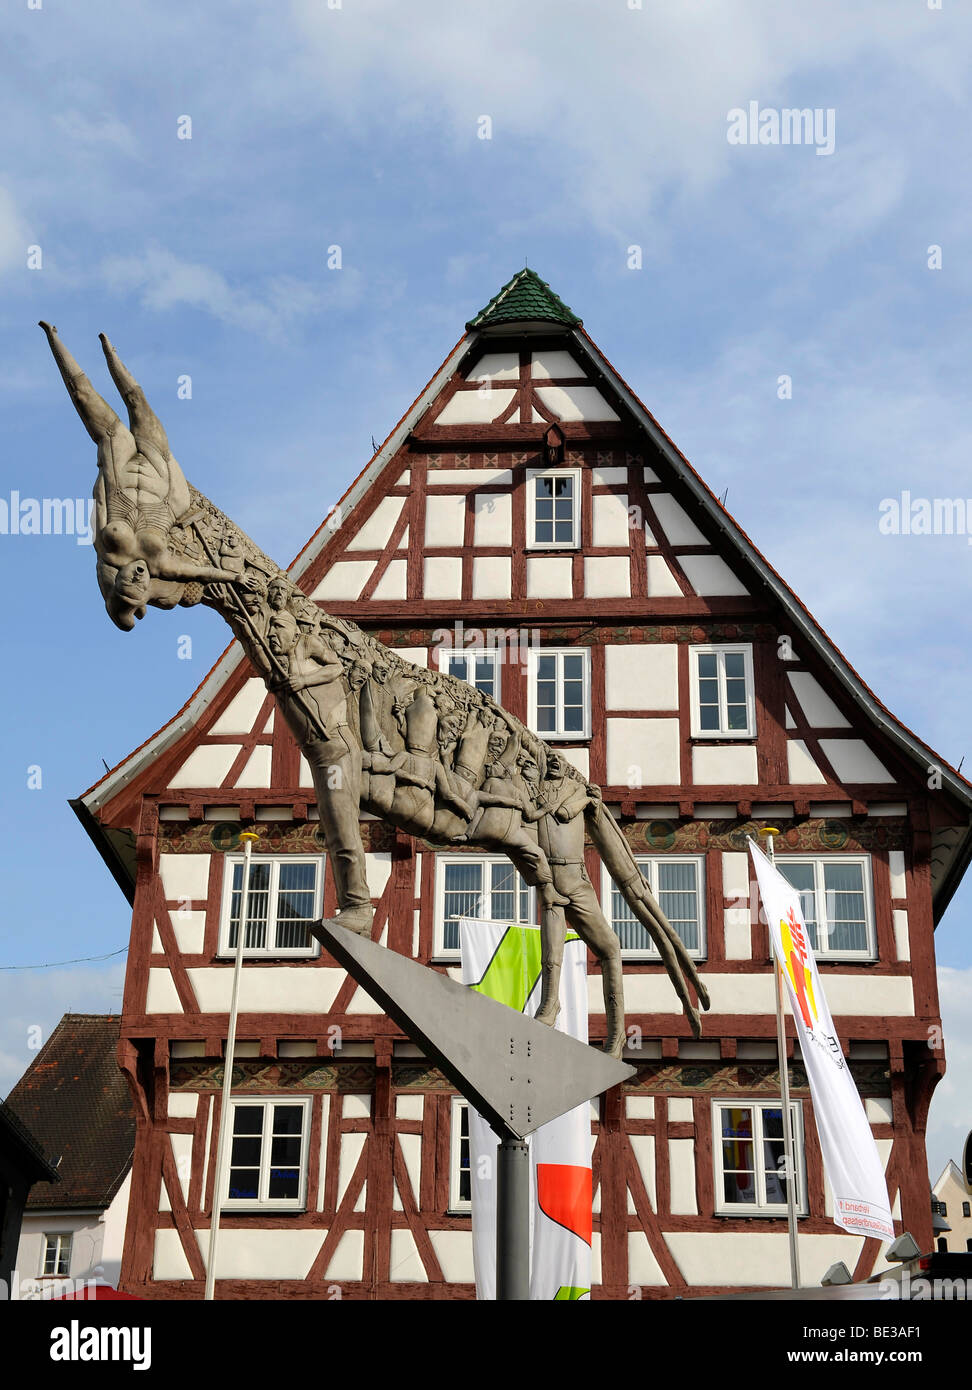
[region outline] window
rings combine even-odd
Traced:
[[[751,646],[693,647],[689,648],[692,731],[693,737],[754,738],[756,734],[754,690]]]
[[[451,1109],[450,1187],[449,1211],[454,1212],[469,1212],[471,1208],[471,1167],[469,1133],[469,1107],[467,1102],[459,1097],[453,1097]]]
[[[500,654],[498,650],[469,649],[465,650],[438,650],[438,669],[466,682],[495,699],[500,700]]]
[[[527,546],[533,549],[576,549],[580,542],[580,470],[558,468],[547,472],[528,473],[527,484],[528,495]]]
[[[317,954],[318,946],[307,930],[306,923],[320,918],[322,906],[323,859],[291,855],[277,857],[253,855],[251,865],[244,945],[246,957],[309,956]],[[228,856],[224,884],[219,953],[225,955],[235,953],[240,916],[244,863],[242,856]]]
[[[972,1214],[972,1204],[967,1201],[963,1201],[962,1206],[962,1217],[968,1219]]]
[[[801,905],[815,955],[821,958],[843,958],[872,959],[876,957],[869,861],[867,856],[852,857],[832,856],[816,859],[801,859],[780,853],[776,860],[776,866],[787,880],[800,893]]]
[[[656,898],[692,957],[701,959],[705,953],[704,908],[704,871],[702,859],[667,856],[658,859],[638,858],[636,862]],[[606,913],[621,942],[622,949],[626,956],[659,959],[659,954],[646,929],[634,915],[618,888],[604,870],[604,882],[610,886],[610,903],[605,902]]]
[[[69,1276],[70,1266],[72,1246],[72,1233],[56,1233],[44,1235],[44,1247],[41,1274],[45,1276]]]
[[[782,1104],[778,1100],[766,1102],[713,1102],[713,1151],[715,1174],[715,1211],[723,1215],[786,1215],[787,1194],[784,1167],[784,1144]],[[791,1103],[796,1169],[796,1204],[798,1213],[806,1215],[802,1120],[800,1103]]]
[[[937,1241],[937,1252],[943,1254],[948,1254],[948,1245],[946,1237],[939,1237]]]
[[[229,1210],[239,1208],[304,1209],[306,1193],[306,1153],[309,1133],[310,1099],[275,1099],[263,1101],[232,1100],[232,1141],[223,1208]]]
[[[585,648],[531,650],[528,655],[529,663],[528,722],[533,731],[547,739],[586,740],[590,738],[590,650]]]
[[[506,857],[478,857],[457,854],[438,856],[437,861],[435,956],[458,959],[460,954],[459,918],[468,917],[499,921],[536,922],[535,895]]]

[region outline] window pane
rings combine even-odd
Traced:
[[[446,863],[444,874],[444,914],[443,945],[445,949],[458,950],[460,946],[458,917],[483,917],[483,892],[482,865],[478,863],[466,863],[458,861]]]
[[[701,678],[716,678],[718,673],[717,662],[717,657],[715,653],[700,653],[697,655],[698,665],[698,673]]]
[[[728,683],[729,678],[741,677],[745,677],[745,665],[743,653],[724,653],[725,671]]]
[[[261,1135],[263,1130],[263,1107],[247,1105],[235,1107],[233,1131],[234,1135]]]
[[[257,1200],[259,1195],[259,1169],[238,1169],[232,1168],[230,1174],[228,1196],[232,1199],[248,1199]]]
[[[262,1138],[258,1136],[248,1136],[234,1137],[231,1152],[231,1166],[248,1166],[259,1165],[262,1145]]]
[[[268,1185],[268,1197],[274,1199],[297,1199],[299,1195],[299,1170],[295,1168],[281,1168],[271,1167]]]
[[[492,920],[515,920],[515,872],[511,863],[497,863],[490,866],[491,880],[491,898],[489,915]]]
[[[553,523],[549,521],[537,520],[535,528],[535,541],[539,544],[551,544],[554,538],[553,533]]]
[[[859,864],[825,864],[824,871],[828,949],[836,951],[863,951],[867,949],[867,929],[863,874],[863,866]]]
[[[495,655],[478,654],[475,659],[475,677],[474,682],[477,689],[491,695],[496,695],[496,659]]]
[[[460,1201],[465,1202],[471,1201],[471,1178],[468,1107],[464,1105],[458,1108],[458,1116],[460,1127],[458,1196]]]
[[[299,1135],[302,1131],[304,1111],[302,1107],[290,1105],[275,1105],[273,1119],[273,1135]]]
[[[697,865],[693,863],[668,863],[661,861],[657,864],[659,904],[688,949],[694,951],[700,948],[699,908],[698,899]]]
[[[752,1110],[748,1107],[724,1107],[721,1111],[723,1180],[724,1198],[725,1202],[755,1204],[757,1199],[755,1179],[754,1148],[752,1137]]]
[[[467,661],[465,656],[449,656],[447,664],[447,673],[457,678],[465,681],[467,678]]]
[[[785,1204],[787,1200],[787,1181],[782,1175],[785,1158],[785,1146],[781,1108],[764,1108],[760,1111],[763,1131],[763,1152],[764,1178],[767,1204]]]
[[[818,948],[816,902],[814,883],[814,869],[811,863],[792,863],[781,856],[776,861],[776,866],[787,880],[800,894],[801,907],[810,938],[811,947],[815,952]]]
[[[633,915],[630,908],[617,887],[612,883],[611,903],[612,925],[619,938],[623,950],[645,950],[651,948],[653,944],[647,930]]]
[[[310,946],[310,936],[304,923],[313,920],[315,903],[318,865],[311,863],[282,863],[279,870],[278,897],[276,907],[276,944],[278,948],[297,948]]]
[[[262,949],[266,942],[266,932],[269,903],[270,864],[266,862],[252,862],[249,883],[247,922],[244,945],[248,949]],[[233,888],[231,897],[229,947],[235,950],[237,939],[242,891],[244,864],[238,863],[233,866]]]
[[[554,479],[542,476],[535,478],[536,495],[538,506],[543,498],[553,498],[553,489]]]

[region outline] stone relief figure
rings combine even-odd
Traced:
[[[170,451],[165,432],[135,381],[104,336],[101,340],[110,372],[129,410],[129,428],[101,398],[49,325],[42,325],[73,402],[98,449],[94,542],[99,584],[115,625],[129,631],[150,605],[162,608],[202,602],[224,616],[254,668],[271,690],[311,770],[338,901],[337,924],[363,934],[370,934],[373,915],[359,822],[365,811],[434,846],[471,846],[505,854],[538,895],[543,953],[540,1021],[554,1024],[566,929],[575,929],[601,963],[609,1050],[619,1056],[625,1040],[620,946],[588,877],[584,848],[589,841],[635,916],[652,936],[696,1037],[702,1029],[697,1005],[708,1009],[708,997],[691,958],[653,896],[597,787],[488,695],[451,675],[414,665],[348,620],[327,614],[185,477]]]

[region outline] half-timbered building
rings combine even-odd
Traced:
[[[594,1297],[663,1298],[787,1283],[785,1203],[777,1171],[781,1117],[770,946],[751,888],[745,837],[765,825],[779,827],[777,862],[802,893],[831,1010],[882,1154],[896,1221],[932,1248],[923,1128],[932,1091],[944,1069],[932,935],[970,857],[972,788],[885,708],[712,493],[566,307],[531,270],[520,271],[481,312],[294,563],[290,575],[330,613],[351,618],[412,661],[440,666],[488,690],[601,787],[655,892],[696,960],[712,997],[701,1040],[693,1040],[661,961],[592,855],[589,871],[624,949],[631,1080],[594,1107]],[[156,1298],[201,1297],[211,1211],[221,1202],[217,1297],[461,1298],[474,1296],[463,1104],[433,1067],[312,939],[303,923],[335,905],[308,769],[263,683],[233,644],[174,719],[79,799],[75,808],[134,909],[118,1058],[136,1098],[137,1135],[121,1287]],[[457,972],[460,915],[535,921],[535,904],[506,861],[454,846],[445,851],[363,818],[378,941],[435,969]],[[792,1059],[801,1260],[806,1284],[840,1259],[861,1279],[880,1267],[881,1247],[836,1229],[798,1048]],[[258,831],[243,975],[229,1170],[217,1181],[215,1154],[235,936],[240,924],[241,828]],[[604,1038],[603,1002],[592,962],[590,1037]]]

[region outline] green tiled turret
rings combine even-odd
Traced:
[[[513,277],[465,327],[481,329],[509,322],[539,321],[560,323],[570,326],[578,326],[582,322],[532,269],[524,268]]]

